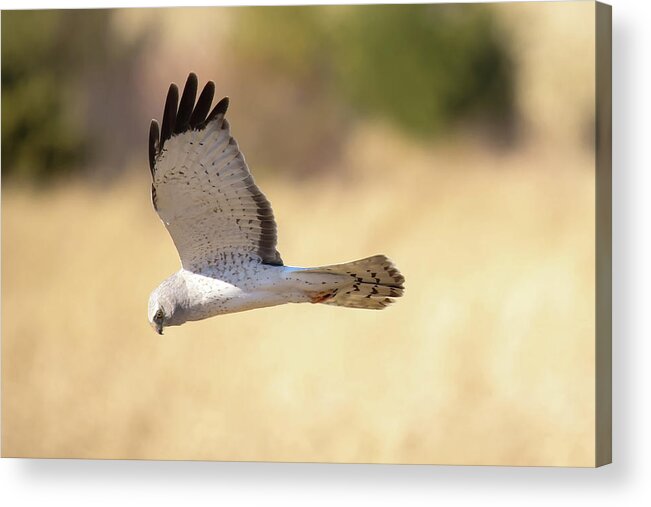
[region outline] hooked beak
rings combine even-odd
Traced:
[[[151,323],[152,328],[160,335],[163,335],[163,324],[161,323],[157,323],[153,322],[155,323]]]

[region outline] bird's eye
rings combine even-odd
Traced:
[[[163,313],[161,309],[159,309],[156,313],[154,317],[154,320],[159,321],[159,320],[163,320]]]

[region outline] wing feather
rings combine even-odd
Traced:
[[[231,135],[229,122],[224,118],[229,104],[228,98],[222,98],[208,115],[215,91],[214,83],[207,82],[195,105],[198,83],[196,75],[192,73],[188,77],[179,105],[178,88],[173,83],[169,88],[160,133],[157,121],[151,121],[149,142],[150,166],[152,174],[152,200],[155,208],[171,235],[185,269],[199,270],[231,263],[243,258],[273,265],[282,265],[282,260],[276,249],[277,239],[277,228],[270,203],[256,185],[237,143]]]
[[[150,171],[153,178],[155,167],[155,161],[158,150],[160,135],[158,122],[154,119],[152,120],[150,125],[149,142],[149,159]]]
[[[196,74],[190,73],[187,79],[178,109],[178,110],[174,127],[174,134],[178,134],[186,131],[189,129],[189,125],[195,102],[198,86],[198,80]]]
[[[205,121],[214,97],[215,89],[215,82],[209,81],[205,86],[191,115],[190,122],[190,128],[194,129],[196,128]]]
[[[160,150],[162,150],[165,142],[171,138],[173,132],[176,119],[178,100],[178,88],[176,84],[172,83],[169,88],[164,110],[164,113],[162,123],[160,143]]]

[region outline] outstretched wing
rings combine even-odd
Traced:
[[[191,73],[188,78],[180,102],[178,88],[174,83],[169,88],[160,132],[157,120],[152,120],[149,139],[149,158],[152,177],[152,202],[174,241],[184,268],[195,271],[232,262],[244,256],[266,264],[283,265],[277,249],[276,225],[270,203],[256,185],[235,139],[231,137],[229,124],[225,117],[229,102],[227,97],[220,100],[209,114],[215,89],[213,81],[207,83],[195,104],[198,85],[196,74]]]

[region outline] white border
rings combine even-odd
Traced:
[[[171,462],[136,462],[61,460],[0,460],[0,479],[3,505],[156,505],[233,504],[276,505],[407,505],[420,501],[447,507],[451,505],[513,506],[650,505],[651,495],[651,411],[651,331],[649,323],[651,275],[651,225],[651,176],[649,112],[651,30],[648,25],[650,3],[637,0],[613,0],[613,89],[614,97],[613,230],[614,464],[600,469],[568,469],[334,465]],[[1,8],[58,8],[183,5],[177,1],[138,1],[135,5],[125,1],[45,1],[5,0]],[[190,5],[242,5],[246,2],[193,1]],[[342,3],[338,2],[257,2],[250,4]]]

